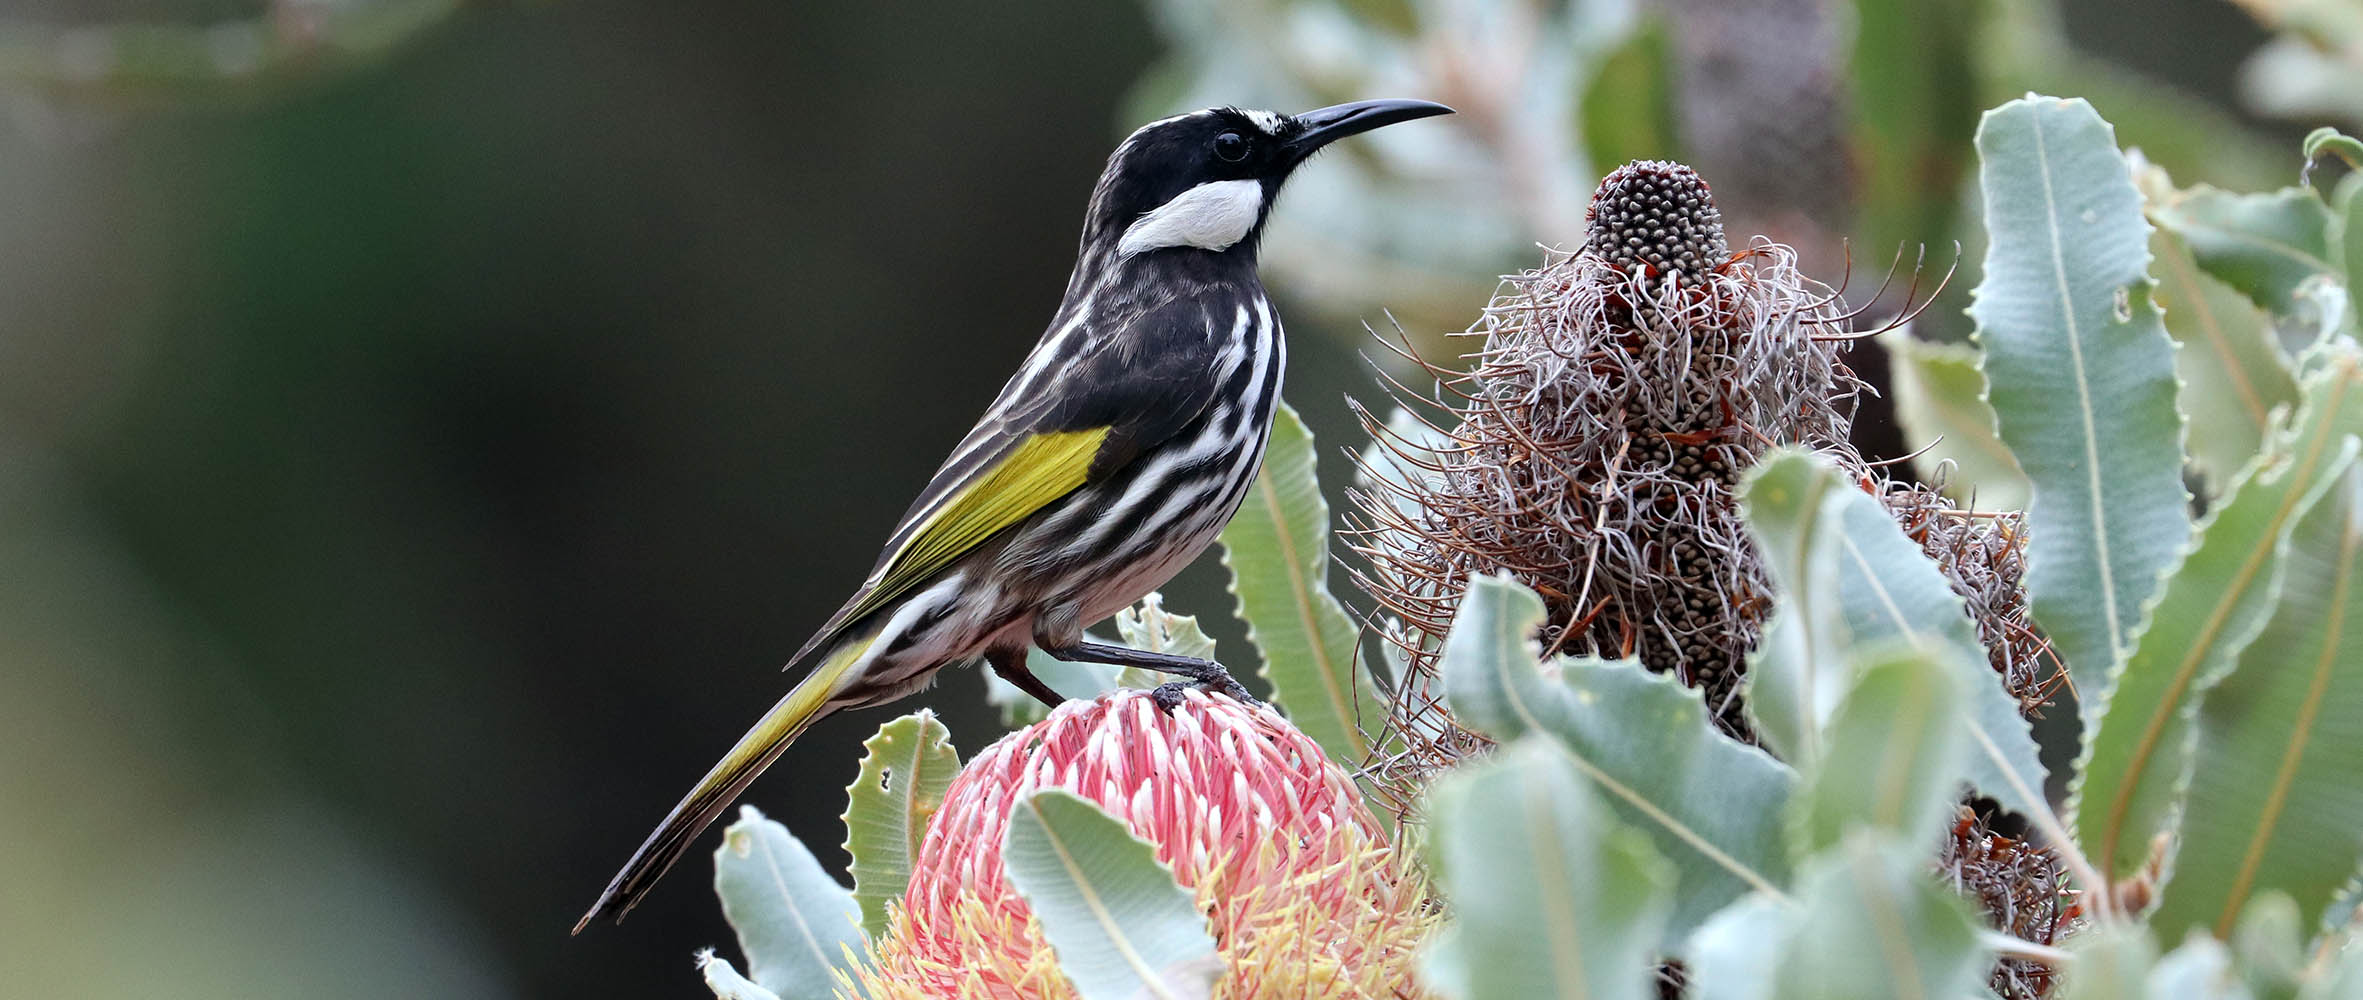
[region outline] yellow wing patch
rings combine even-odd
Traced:
[[[843,620],[851,622],[875,610],[947,566],[995,534],[1020,521],[1082,485],[1109,428],[1036,434],[1024,440],[1004,459],[947,498],[920,526],[874,579],[869,592]]]

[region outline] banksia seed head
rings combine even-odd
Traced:
[[[1736,683],[1770,602],[1767,576],[1746,534],[1734,494],[1738,476],[1773,446],[1800,445],[1860,468],[1847,436],[1860,382],[1840,359],[1841,344],[1819,336],[1843,331],[1848,318],[1830,291],[1800,274],[1789,248],[1764,242],[1731,256],[1711,194],[1693,171],[1677,164],[1641,161],[1613,172],[1594,197],[1591,234],[1582,250],[1511,278],[1467,334],[1485,338],[1469,372],[1432,369],[1442,387],[1444,448],[1433,458],[1405,454],[1402,496],[1360,497],[1359,549],[1370,559],[1363,585],[1404,629],[1398,638],[1415,674],[1432,674],[1432,651],[1451,621],[1467,577],[1508,570],[1543,595],[1550,614],[1542,639],[1552,651],[1637,659],[1702,690],[1720,725],[1744,737]]]
[[[870,1000],[958,997],[1003,1000],[1067,1000],[1074,997],[1026,904],[1005,880],[1000,854],[1011,807],[1034,790],[1057,787],[1092,800],[1150,843],[1207,914],[1226,968],[1215,995],[1230,1000],[1408,996],[1416,949],[1436,918],[1421,887],[1398,874],[1386,836],[1350,778],[1309,739],[1272,711],[1193,691],[1168,715],[1144,692],[1124,692],[1061,706],[1042,722],[1004,737],[969,762],[953,782],[913,862],[910,884],[886,934],[873,943],[873,960],[844,985]]]
[[[1880,499],[1902,529],[1943,572],[1979,630],[1979,637],[2005,690],[2019,702],[2022,713],[2032,718],[2053,696],[2065,677],[2031,620],[2024,580],[2026,533],[2022,512],[1978,512],[1958,509],[1934,487],[1909,482],[1886,482]]]
[[[1998,834],[1975,810],[1966,805],[1959,808],[1955,824],[1945,833],[1935,865],[1937,875],[1978,908],[1992,928],[2023,940],[2051,946],[2072,933],[2081,922],[2074,891],[2057,856],[2043,845]],[[2005,1000],[2037,1000],[2052,993],[2057,972],[2050,965],[2023,959],[1998,959],[1989,980],[1989,989]]]
[[[1736,478],[1777,444],[1812,448],[1850,472],[1939,567],[1975,622],[2003,684],[2030,715],[2049,699],[2060,672],[2026,618],[2023,519],[1956,509],[1926,485],[1891,482],[1847,443],[1859,381],[1840,358],[1854,319],[1829,289],[1799,274],[1792,250],[1763,240],[1729,255],[1706,186],[1679,164],[1637,163],[1618,170],[1599,189],[1583,249],[1508,279],[1468,334],[1484,338],[1466,373],[1428,365],[1438,387],[1416,425],[1363,420],[1381,448],[1354,496],[1354,548],[1368,560],[1357,579],[1378,603],[1402,675],[1388,717],[1389,743],[1404,749],[1378,765],[1379,788],[1397,805],[1414,802],[1428,777],[1489,744],[1457,724],[1439,695],[1434,660],[1470,575],[1507,570],[1541,594],[1549,614],[1539,637],[1549,652],[1635,658],[1698,689],[1726,732],[1748,739],[1738,683],[1773,595],[1735,501]],[[1939,866],[2003,928],[2047,942],[2062,896],[2054,857],[1971,824],[1948,842]],[[2011,998],[2041,994],[2050,981],[2031,966],[2001,962],[1993,984]]]
[[[1653,278],[1676,272],[1694,284],[1725,263],[1730,254],[1721,215],[1706,184],[1693,169],[1675,161],[1633,161],[1613,171],[1601,182],[1588,209],[1586,251],[1620,269]]]

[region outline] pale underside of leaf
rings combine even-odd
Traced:
[[[711,949],[704,949],[697,955],[697,964],[703,978],[716,1000],[782,1000],[777,994],[742,976],[731,963],[715,954]]]
[[[742,806],[741,818],[726,829],[723,845],[715,851],[715,886],[726,916],[738,935],[751,978],[787,1000],[823,996],[832,975],[861,944],[860,909],[850,893],[823,869],[810,851],[781,824],[767,819],[751,806]]]

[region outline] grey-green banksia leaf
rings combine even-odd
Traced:
[[[946,727],[927,709],[886,723],[863,745],[865,751],[856,780],[847,788],[848,806],[842,817],[848,831],[844,847],[853,860],[850,866],[863,930],[874,936],[887,928],[888,902],[901,900],[907,885],[912,862],[931,819],[961,764]]]
[[[1605,801],[1674,865],[1678,886],[1667,934],[1669,946],[1717,909],[1751,890],[1775,890],[1787,881],[1789,862],[1781,823],[1797,776],[1787,766],[1718,732],[1697,693],[1629,661],[1553,659],[1546,674],[1531,636],[1545,616],[1541,598],[1505,575],[1472,579],[1443,650],[1441,667],[1448,704],[1458,722],[1503,743],[1533,732],[1552,737]]]
[[[2029,96],[1987,112],[1976,137],[1990,246],[1971,310],[2000,434],[2032,484],[2028,584],[2033,615],[2051,639],[2088,711],[2097,704],[2110,669],[2129,652],[2162,573],[2178,559],[2189,533],[2174,352],[2150,293],[2149,224],[2110,126],[2082,100]]]
[[[726,829],[723,844],[715,853],[715,888],[748,962],[748,977],[783,1000],[817,1000],[831,996],[834,971],[850,963],[865,943],[859,925],[860,911],[851,894],[828,874],[805,846],[781,824],[768,819],[751,806],[742,806],[740,818]]]
[[[1044,789],[1013,803],[1002,854],[1009,881],[1031,906],[1060,967],[1084,1000],[1206,1000],[1224,969],[1204,915],[1197,911],[1193,893],[1177,883],[1170,869],[1156,859],[1153,847],[1092,803],[1063,790]]]
[[[2169,332],[2179,346],[2176,365],[2185,385],[2178,399],[2187,419],[2187,448],[2192,466],[2203,476],[2211,498],[2223,493],[2234,476],[2259,453],[2275,428],[2279,408],[2294,403],[2298,387],[2288,359],[2275,339],[2272,320],[2260,306],[2201,268],[2184,236],[2173,227],[2165,209],[2189,194],[2176,189],[2165,171],[2129,152],[2136,183],[2143,192],[2153,220],[2161,223],[2151,242],[2159,285],[2155,294]]]
[[[1453,919],[1426,954],[1426,981],[1454,1000],[1527,1000],[1534,997],[1633,1000],[1657,995],[1652,973],[1662,927],[1671,908],[1674,872],[1643,835],[1620,822],[1570,761],[1566,750],[1546,735],[1531,732],[1487,760],[1439,779],[1430,799],[1435,825],[1431,850],[1444,892],[1453,901]]]
[[[746,978],[727,960],[720,957],[711,948],[701,950],[696,957],[697,966],[709,989],[717,1000],[782,1000],[777,994]]]
[[[2108,700],[2087,716],[2091,723],[2070,801],[2079,842],[2106,877],[2124,877],[2146,864],[2154,839],[2169,831],[2188,771],[2193,722],[2190,709],[2254,638],[2279,598],[2282,567],[2293,527],[2353,457],[2349,438],[2363,427],[2363,374],[2351,358],[2309,379],[2295,429],[2274,443],[2270,456],[2243,473],[2203,528],[2195,547],[2167,581],[2154,620],[2140,637],[2135,651],[2112,680]]]
[[[2201,185],[2175,195],[2157,210],[2158,221],[2182,237],[2201,266],[2275,315],[2290,316],[2300,311],[2300,288],[2317,275],[2335,275],[2328,208],[2309,188],[2288,188],[2268,193],[2236,194]]]
[[[1931,882],[1920,843],[1859,834],[1814,859],[1801,873],[1795,900],[1754,896],[1716,916],[1694,937],[1688,958],[1692,996],[1699,1000],[1890,1000],[1899,996],[1938,999],[1980,996],[1992,962],[1963,899]]]
[[[1828,753],[1809,775],[1797,805],[1793,842],[1799,855],[1810,855],[1837,846],[1845,836],[1862,827],[1884,831],[1907,843],[1931,843],[1958,801],[1958,779],[1969,744],[1961,710],[1962,672],[1941,660],[1955,654],[1945,647],[1917,648],[1893,641],[1851,653],[1860,664],[1858,676],[1826,729]]]
[[[1830,509],[1846,486],[1801,455],[1770,456],[1751,470],[1741,488],[1741,501],[1750,528],[1781,596],[1751,662],[1746,679],[1748,707],[1765,742],[1801,769],[1811,771],[1819,761],[1821,730],[1851,686],[1854,671],[1846,651],[1852,642],[1837,603],[1827,598],[1837,591],[1836,531],[1839,520]]]
[[[2262,897],[2276,898],[2289,909],[2289,923],[2310,930],[2322,924],[2339,890],[2363,865],[2363,667],[2363,477],[2352,466],[2295,527],[2281,599],[2269,623],[2199,706],[2197,740],[2175,865],[2151,924],[2168,941],[2194,928],[2224,937]]]
[[[1954,469],[1944,482],[1943,493],[1958,502],[1986,510],[2019,510],[2025,507],[2029,489],[2012,453],[1996,435],[1994,414],[1986,399],[1985,377],[1979,366],[1978,351],[1964,344],[1936,343],[1914,339],[1909,329],[1899,329],[1875,338],[1888,354],[1897,419],[1913,446],[1928,449],[1913,463],[1931,483],[1936,465],[1950,460]]]
[[[1796,551],[1814,545],[1828,551],[1812,556],[1813,563],[1828,562],[1819,583],[1793,590],[1783,579],[1780,615],[1836,616],[1824,626],[1840,643],[1818,666],[1825,715],[1849,689],[1861,664],[1855,649],[1896,640],[1954,673],[1962,701],[1957,705],[1972,743],[1957,775],[2009,808],[2040,820],[2049,819],[2042,791],[2046,777],[2017,701],[2004,690],[1961,600],[1945,578],[1878,500],[1856,486],[1829,461],[1794,450],[1767,455],[1746,486],[1752,529],[1768,540],[1767,551]],[[1778,691],[1805,672],[1784,664],[1764,681]],[[1760,718],[1789,712],[1777,699],[1750,705]]]

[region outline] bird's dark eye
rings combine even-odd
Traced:
[[[1218,135],[1213,142],[1213,150],[1220,159],[1229,162],[1238,162],[1244,159],[1248,153],[1249,143],[1240,133],[1227,131]]]

